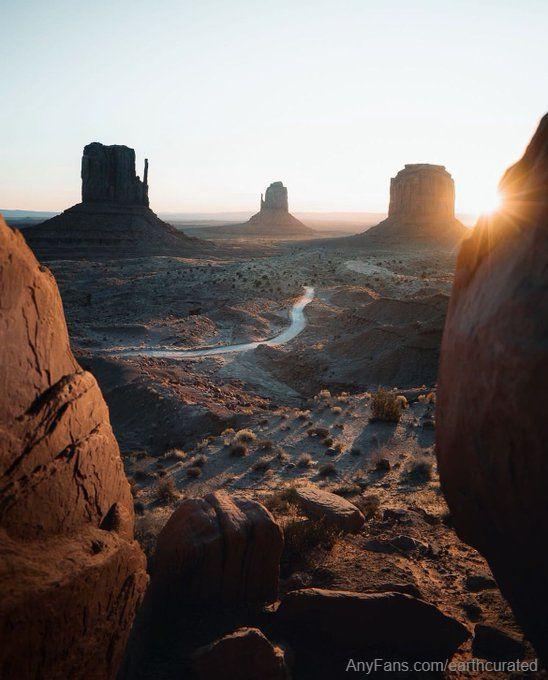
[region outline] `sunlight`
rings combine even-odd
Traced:
[[[482,204],[479,211],[479,214],[484,215],[488,215],[492,214],[496,212],[501,208],[502,204],[502,197],[497,187],[493,191],[483,197]]]

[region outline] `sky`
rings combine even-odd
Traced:
[[[250,0],[96,0],[92,3],[72,0],[0,0],[0,19],[4,37],[0,44],[0,209],[60,210],[80,201],[80,158],[85,143],[126,144],[136,150],[139,175],[145,155],[149,160],[150,206],[157,212],[202,212],[254,210],[267,184],[280,179],[289,187],[290,210],[299,211],[386,211],[390,180],[407,163],[427,162],[445,165],[456,182],[456,207],[459,212],[479,213],[492,207],[499,178],[506,167],[519,158],[541,115],[548,109],[548,2],[544,0],[383,0],[292,1],[258,2]]]

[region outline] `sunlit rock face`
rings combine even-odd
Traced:
[[[144,181],[140,180],[135,171],[135,151],[128,147],[120,145],[105,146],[97,141],[84,147],[81,172],[82,184],[82,203],[89,203],[101,202],[121,205],[148,206],[148,160],[145,160],[144,173]]]
[[[481,219],[460,250],[453,289],[442,342],[437,405],[437,454],[441,482],[458,534],[485,555],[505,597],[509,601],[520,624],[544,661],[548,661],[548,520],[547,503],[548,473],[546,383],[548,360],[548,152],[548,116],[543,118],[522,159],[506,172],[500,184],[504,207],[492,217]]]
[[[20,233],[8,228],[0,216],[0,678],[115,678],[137,607],[147,583],[145,556],[133,538],[133,503],[117,443],[110,425],[107,407],[94,377],[79,366],[71,351],[60,295],[51,272],[39,265]]]
[[[455,195],[454,182],[450,174],[446,171],[444,166],[427,164],[406,164],[404,169],[391,179],[390,192],[389,217],[419,221],[438,219],[454,219],[454,211]]]
[[[269,185],[269,186],[266,190],[264,200],[261,196],[261,211],[266,210],[283,210],[288,211],[288,191],[281,181],[277,181]]]

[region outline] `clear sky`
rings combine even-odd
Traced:
[[[265,185],[280,178],[289,188],[290,207],[297,211],[381,211],[387,209],[389,180],[405,163],[428,162],[446,165],[456,181],[458,211],[475,212],[490,207],[497,181],[505,167],[518,158],[548,104],[548,2],[544,0],[388,0],[373,2],[366,0],[268,0],[118,0],[86,2],[71,0],[0,0],[0,21],[4,31],[0,47],[0,208],[56,211],[79,201],[81,151],[88,141],[125,144],[136,149],[140,173],[145,154],[150,160],[150,205],[157,211],[221,211],[255,209]]]

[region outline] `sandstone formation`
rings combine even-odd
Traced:
[[[151,602],[165,608],[169,605],[219,605],[272,602],[277,598],[280,560],[283,544],[282,531],[268,510],[259,503],[245,498],[232,497],[221,490],[201,498],[189,499],[182,502],[170,518],[158,537],[154,560],[151,588]]]
[[[328,526],[338,530],[353,533],[359,532],[365,521],[364,516],[357,507],[341,496],[322,490],[314,486],[296,487],[292,495],[292,500],[303,512],[309,518],[322,521]]]
[[[272,237],[310,236],[315,232],[305,225],[291,214],[288,207],[288,190],[280,180],[271,184],[266,190],[264,198],[261,193],[260,206],[260,211],[251,217],[245,224],[227,227],[228,231],[246,235]]]
[[[94,377],[81,369],[71,353],[60,296],[53,276],[39,265],[19,232],[9,229],[0,218],[0,500],[0,676],[7,678],[115,678],[133,619],[147,582],[144,555],[133,538],[133,504],[118,448],[109,421],[108,411]]]
[[[466,233],[466,228],[455,217],[454,210],[455,196],[454,181],[444,166],[425,164],[406,164],[404,169],[391,179],[390,188],[390,198],[388,218],[365,232],[349,238],[355,243],[389,245],[436,245],[452,247],[459,243]]]
[[[258,628],[241,628],[196,651],[192,659],[192,666],[196,680],[211,680],[215,678],[226,680],[288,680],[290,676],[285,662],[283,650],[273,645]]]
[[[148,160],[145,160],[143,181],[135,173],[135,153],[133,149],[119,145],[107,146],[94,142],[84,148],[81,170],[82,188],[82,202],[73,206],[62,213],[38,225],[25,229],[25,238],[40,258],[107,256],[114,257],[145,255],[180,255],[204,246],[205,242],[187,236],[159,218],[149,207],[148,190]]]
[[[455,619],[442,613],[438,608],[419,599],[400,593],[363,593],[308,588],[289,592],[282,600],[277,615],[288,632],[289,637],[305,641],[310,640],[319,649],[328,644],[330,650],[348,650],[363,651],[369,649],[381,650],[388,655],[411,658],[444,659],[452,656],[456,650],[470,635],[468,629]]]
[[[548,174],[548,116],[543,118],[522,159],[506,172],[500,184],[504,207],[492,217],[481,219],[459,252],[453,291],[442,342],[437,409],[437,454],[441,482],[458,534],[486,557],[498,584],[514,610],[517,619],[543,660],[548,662],[548,554],[548,514],[546,510],[548,420],[546,416],[546,380],[548,361]]]

